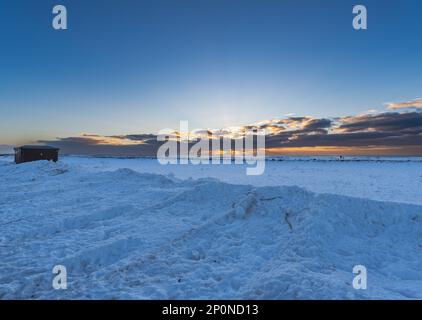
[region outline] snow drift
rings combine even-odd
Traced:
[[[0,299],[76,299],[106,298],[149,299],[359,299],[392,298],[397,299],[422,298],[422,205],[383,202],[329,194],[316,194],[297,187],[256,187],[249,185],[233,185],[214,179],[181,180],[169,175],[139,173],[129,169],[121,169],[111,172],[90,172],[75,164],[39,162],[16,165],[2,161],[0,170]],[[68,273],[68,290],[55,290],[51,287],[53,265],[65,265]],[[353,268],[357,264],[366,266],[368,273],[368,290],[356,290],[352,288]]]

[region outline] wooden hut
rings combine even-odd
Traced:
[[[58,160],[58,156],[59,148],[49,146],[39,145],[26,145],[20,147],[14,148],[15,152],[15,163],[17,164],[25,162],[28,162],[40,160],[47,160],[56,162]]]

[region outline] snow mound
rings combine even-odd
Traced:
[[[316,194],[297,187],[256,187],[249,185],[233,185],[214,179],[182,180],[169,176],[138,172],[128,169],[121,169],[111,172],[88,172],[77,166],[60,163],[36,162],[17,166],[1,164],[0,172],[3,182],[0,187],[0,299],[38,298],[57,299],[67,298],[192,299],[336,299],[422,298],[422,205],[382,202],[329,194]],[[68,276],[68,290],[54,290],[51,286],[53,265],[66,265]],[[354,265],[365,265],[368,272],[368,290],[357,290],[352,287]]]

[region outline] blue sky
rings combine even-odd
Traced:
[[[406,101],[421,97],[422,83],[422,26],[420,22],[422,1],[359,1],[368,8],[368,31],[357,31],[352,28],[352,8],[356,1],[340,0],[333,1],[203,0],[100,1],[89,0],[53,1],[7,0],[0,3],[0,109],[1,115],[0,144],[18,144],[41,139],[51,139],[89,133],[104,135],[121,135],[135,133],[154,133],[163,128],[177,128],[180,120],[188,120],[193,128],[218,128],[251,123],[265,119],[279,118],[287,114],[333,117],[353,115],[369,109],[385,109],[384,103]],[[67,5],[69,30],[57,31],[51,27],[52,7],[57,4]]]

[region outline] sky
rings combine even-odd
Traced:
[[[391,154],[421,154],[422,47],[421,1],[362,0],[368,11],[368,30],[354,30],[352,8],[358,2],[346,0],[274,0],[132,0],[108,1],[86,0],[59,1],[3,0],[0,4],[0,145],[7,146],[40,142],[58,145],[75,153],[115,152],[126,154],[128,147],[136,154],[138,142],[152,141],[150,136],[165,128],[178,128],[180,120],[188,120],[191,128],[219,129],[257,124],[277,124],[267,140],[272,152],[294,152],[299,148],[307,148],[314,153],[330,152],[335,148],[345,153],[372,148],[368,153]],[[52,29],[52,7],[57,4],[66,5],[68,17],[68,30]],[[307,126],[314,121],[323,125],[310,131]]]

